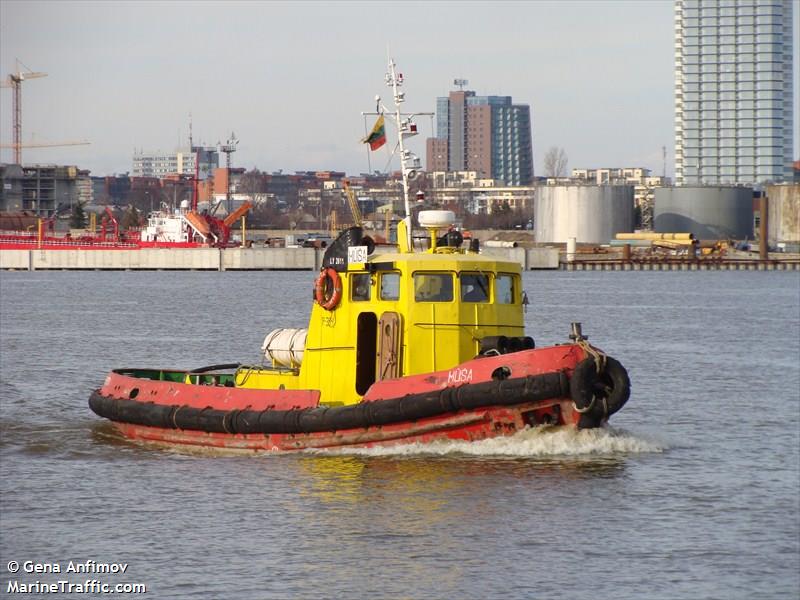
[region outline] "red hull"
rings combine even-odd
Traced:
[[[94,240],[58,238],[44,238],[41,242],[35,238],[6,236],[8,237],[0,237],[0,250],[29,250],[33,249],[58,250],[135,250],[146,248],[200,248],[206,246],[193,242],[153,242],[135,241],[119,242]]]
[[[133,440],[166,444],[173,446],[195,446],[226,450],[283,452],[313,449],[326,449],[343,447],[360,448],[452,440],[459,441],[475,441],[514,434],[528,427],[548,422],[560,413],[561,419],[558,423],[575,426],[580,416],[574,409],[571,400],[560,400],[507,407],[493,407],[471,411],[465,411],[445,416],[387,426],[305,434],[261,434],[235,435],[184,430],[173,430],[116,422],[115,426],[125,437]]]
[[[291,451],[317,448],[360,447],[433,442],[439,440],[476,441],[494,437],[511,435],[527,427],[544,424],[577,426],[581,417],[570,397],[565,396],[530,402],[522,401],[518,404],[490,405],[433,416],[382,425],[306,433],[226,433],[151,426],[111,419],[120,432],[129,439],[183,446],[197,446],[249,451]],[[158,406],[178,406],[193,409],[275,411],[315,409],[319,404],[319,392],[315,390],[262,390],[227,387],[220,385],[197,385],[149,379],[112,371],[97,394],[105,398]],[[570,376],[578,362],[586,357],[584,349],[577,345],[571,344],[470,360],[450,370],[376,382],[363,398],[363,403],[389,401],[415,394],[437,393],[448,388],[455,389],[496,380],[498,368],[504,368],[512,377],[521,378],[557,372]]]

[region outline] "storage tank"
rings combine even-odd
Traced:
[[[537,188],[534,205],[534,217],[536,241],[547,243],[566,243],[569,238],[576,238],[577,243],[590,243],[594,244],[607,243],[618,233],[634,231],[634,216],[633,187],[624,185],[605,185],[601,186],[583,185],[550,185]]]
[[[717,186],[683,186],[681,187],[655,188],[654,213],[654,231],[659,232],[687,232],[702,240],[731,239],[753,239],[753,190],[749,187]]]
[[[768,222],[768,239],[770,245],[776,245],[780,243],[800,244],[800,184],[791,184],[769,185],[764,188],[769,201]]]

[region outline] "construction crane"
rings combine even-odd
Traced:
[[[36,142],[21,144],[0,144],[0,148],[4,149],[19,148],[33,148],[56,147],[67,146],[90,145],[90,142],[86,141],[65,141],[67,142],[53,143],[34,143]],[[15,153],[15,160],[17,157]]]
[[[22,109],[22,99],[21,94],[22,82],[29,79],[40,78],[48,75],[42,72],[33,72],[17,59],[16,64],[17,68],[15,73],[9,74],[6,81],[1,85],[12,88],[13,99],[12,100],[12,114],[13,136],[14,162],[21,165],[22,131],[22,121],[21,117]],[[20,66],[25,67],[26,71],[20,70]]]
[[[343,180],[342,185],[348,200],[349,205],[354,221],[354,226],[363,227],[363,220],[355,194],[350,185],[348,180]]]
[[[12,89],[12,120],[13,140],[12,144],[0,144],[0,148],[6,149],[11,148],[14,152],[14,164],[22,164],[22,148],[36,148],[81,145],[89,145],[89,141],[72,141],[61,143],[22,143],[22,82],[31,79],[46,77],[47,73],[31,71],[28,67],[16,58],[16,72],[8,75],[6,80],[0,83],[0,87],[7,87]],[[20,66],[25,68],[25,71],[21,70]]]

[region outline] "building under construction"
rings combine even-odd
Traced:
[[[81,171],[74,166],[0,164],[0,211],[13,212],[26,211],[42,217],[52,216],[61,207],[66,206],[70,207],[79,202],[84,203],[91,192],[91,183],[87,171]]]

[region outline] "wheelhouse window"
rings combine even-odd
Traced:
[[[489,291],[489,276],[484,274],[476,273],[460,273],[460,297],[463,302],[485,303],[489,301],[490,294]]]
[[[452,274],[430,273],[416,273],[414,277],[415,302],[449,302],[453,300],[453,279]]]
[[[498,274],[495,278],[495,293],[496,303],[501,304],[513,304],[515,300],[515,276],[508,274]]]
[[[400,290],[400,274],[396,272],[386,272],[381,275],[379,296],[381,300],[394,301],[399,300]]]
[[[371,277],[369,273],[360,273],[351,275],[352,281],[352,288],[351,297],[353,301],[369,301],[371,298]]]

